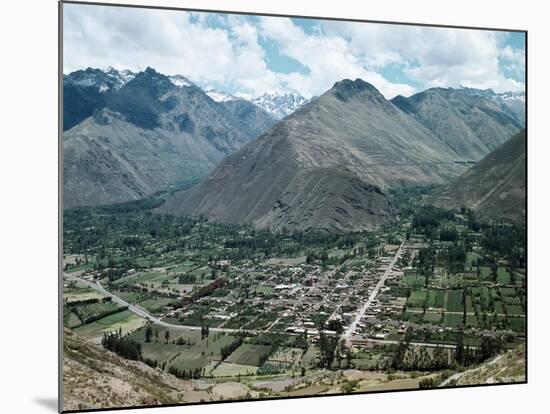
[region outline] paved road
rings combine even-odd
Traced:
[[[457,380],[465,374],[475,372],[480,370],[485,367],[492,365],[498,362],[504,355],[505,354],[503,354],[496,357],[492,360],[485,364],[479,367],[461,372],[454,374],[448,378],[439,385],[439,387],[443,387],[446,386],[454,380]]]
[[[75,280],[97,291],[102,294],[111,298],[115,302],[122,306],[126,306],[131,312],[156,324],[167,328],[174,329],[188,330],[197,331],[201,330],[201,326],[193,326],[173,324],[168,323],[156,317],[143,308],[137,305],[129,303],[105,289],[99,282],[96,283],[70,274],[64,273],[64,277],[69,280]],[[214,332],[236,333],[244,331],[239,329],[209,327],[209,331]],[[258,331],[252,330],[246,330],[246,332],[253,333],[258,333]]]
[[[356,315],[353,321],[345,332],[343,336],[344,340],[349,340],[354,333],[356,329],[358,324],[363,317],[369,307],[378,294],[379,291],[384,284],[392,269],[399,257],[405,242],[404,240],[400,246],[385,272],[371,293],[367,300],[363,305],[360,310]]]

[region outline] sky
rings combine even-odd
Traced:
[[[522,33],[336,21],[327,20],[144,9],[76,4],[64,4],[63,69],[65,73],[89,67],[127,69],[138,71],[151,67],[167,75],[181,74],[205,88],[214,88],[249,98],[259,96],[266,92],[296,91],[307,98],[321,94],[339,80],[360,78],[374,85],[388,99],[400,94],[408,96],[431,87],[470,87],[484,89],[491,88],[497,92],[525,90],[525,39]]]

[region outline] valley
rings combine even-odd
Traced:
[[[526,335],[524,226],[479,222],[469,209],[445,210],[425,205],[423,201],[432,188],[393,189],[388,196],[398,218],[375,231],[344,233],[286,231],[275,233],[249,225],[224,224],[201,217],[165,216],[154,212],[163,199],[163,193],[139,202],[65,210],[64,217],[64,268],[65,326],[92,346],[112,346],[115,353],[186,384],[178,400],[183,402],[304,395],[438,386],[456,372],[473,368],[496,355],[522,345]],[[476,375],[464,376],[460,383],[476,383]],[[138,350],[131,354],[118,341]],[[512,381],[524,381],[520,375]]]

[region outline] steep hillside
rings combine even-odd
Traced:
[[[526,140],[524,129],[493,151],[455,180],[435,192],[427,201],[442,207],[455,209],[464,206],[472,209],[477,212],[479,216],[485,219],[503,219],[517,221],[525,221],[526,197]]]
[[[193,389],[191,382],[175,378],[171,375],[152,368],[141,362],[124,359],[98,346],[88,342],[71,331],[66,329],[64,333],[63,385],[64,389],[64,399],[63,410],[75,410],[150,405],[158,405],[182,402],[180,393]]]
[[[91,102],[81,101],[85,111],[92,111],[91,115],[64,133],[64,207],[107,204],[137,199],[179,183],[200,178],[210,172],[224,156],[232,153],[270,127],[276,121],[250,102],[234,108],[213,100],[197,86],[181,77],[167,77],[149,68],[118,87],[111,87],[110,92],[100,93],[96,86],[85,86],[89,91],[83,91],[80,86],[73,90],[73,82],[67,85],[67,92],[83,93]]]
[[[442,183],[460,173],[462,167],[455,163],[457,156],[453,150],[411,117],[385,99],[372,85],[358,79],[338,81],[332,89],[283,120],[262,136],[226,158],[207,179],[187,192],[176,195],[160,208],[162,212],[189,215],[204,215],[220,221],[236,223],[253,223],[264,228],[338,231],[363,230],[375,228],[390,218],[391,208],[384,192],[385,187]]]
[[[526,380],[526,360],[525,345],[522,344],[487,362],[478,367],[463,372],[456,380],[453,384],[460,385],[483,384],[522,382]]]
[[[512,135],[518,132],[523,128],[523,124],[517,121],[514,116],[493,98],[480,94],[474,94],[471,90],[432,88],[409,97],[397,96],[391,100],[394,104],[412,116],[447,144],[454,149],[461,159],[477,161],[501,144]]]

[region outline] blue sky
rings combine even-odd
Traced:
[[[141,9],[87,5],[64,4],[64,73],[89,66],[103,68],[110,66],[138,71],[150,66],[165,74],[183,74],[206,88],[213,87],[246,97],[258,96],[268,91],[295,90],[307,97],[319,95],[343,78],[361,78],[373,84],[389,99],[398,94],[408,95],[433,86],[491,88],[499,92],[524,89],[524,33],[517,33],[319,20]]]

